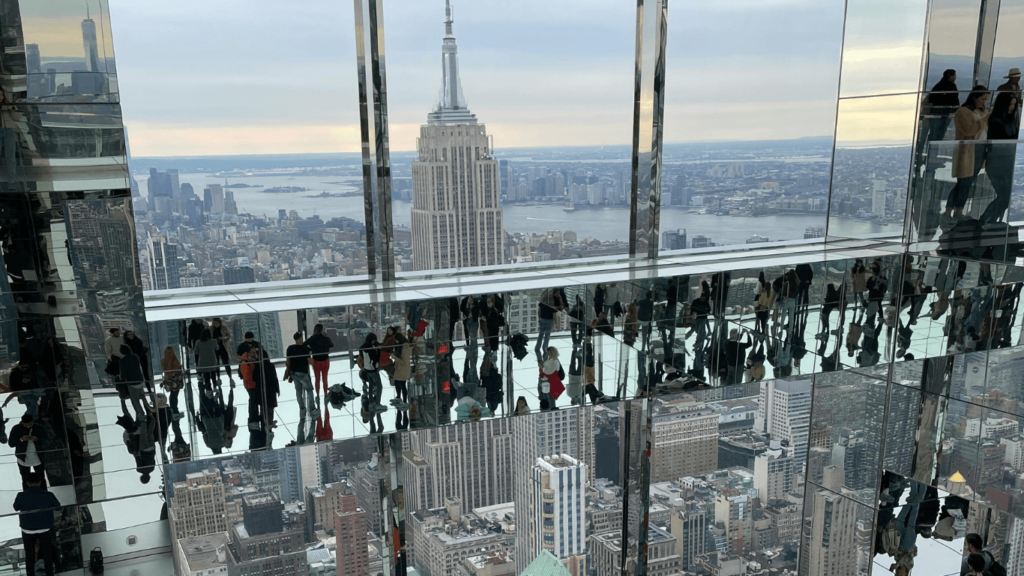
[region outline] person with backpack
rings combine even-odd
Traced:
[[[962,562],[961,571],[961,576],[1006,576],[1007,572],[1004,566],[998,563],[991,552],[984,550],[984,543],[982,537],[976,533],[968,533],[965,538],[965,545],[968,551]]]

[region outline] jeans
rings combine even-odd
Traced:
[[[1013,185],[1013,175],[1016,152],[1016,145],[995,145],[989,153],[986,166],[986,171],[995,191],[996,196],[986,208],[979,220],[983,225],[1001,220],[1010,204]]]
[[[538,358],[546,358],[546,351],[549,345],[551,333],[553,329],[554,323],[554,319],[542,319],[539,320],[539,331],[535,348],[535,352]]]
[[[129,396],[133,409],[136,414],[136,420],[141,420],[147,417],[143,405],[143,398],[145,394],[144,386],[141,384],[128,383],[127,385]]]
[[[46,532],[36,534],[22,533],[26,565],[25,567],[27,576],[35,576],[35,565],[37,558],[35,551],[36,544],[39,544],[39,556],[43,558],[45,565],[45,572],[47,576],[52,576],[54,573],[54,560],[52,548],[53,534],[53,530],[51,529]]]
[[[314,395],[314,391],[311,379],[309,373],[293,373],[290,374],[295,387],[296,397],[300,411],[300,415],[306,414],[307,412],[311,413],[315,411]]]
[[[407,381],[403,380],[395,380],[394,383],[399,400],[406,402],[408,401]]]
[[[228,378],[231,379],[232,377],[231,365],[228,353],[226,349],[222,347],[218,347],[216,350],[216,356],[218,360],[225,368]]]
[[[311,362],[315,377],[315,385],[314,389],[318,394],[321,387],[321,378],[322,380],[323,391],[326,396],[329,387],[328,382],[328,375],[330,364],[330,359],[320,361],[315,359]]]
[[[366,370],[362,372],[364,380],[364,392],[368,400],[372,404],[379,404],[382,391],[382,384],[379,372]]]

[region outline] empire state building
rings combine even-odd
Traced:
[[[492,157],[485,128],[469,110],[463,97],[459,77],[456,40],[453,34],[451,5],[446,1],[446,31],[442,47],[442,87],[439,101],[434,111],[429,114],[417,140],[418,160],[412,163],[413,197],[411,224],[414,267],[418,270],[446,269],[500,264],[504,263],[504,236],[497,160]]]

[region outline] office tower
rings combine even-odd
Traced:
[[[149,236],[150,288],[155,290],[176,289],[181,287],[178,254],[178,245],[169,243],[166,237],[160,236]]]
[[[858,528],[857,503],[853,498],[841,495],[837,492],[827,489],[817,488],[809,496],[811,509],[810,516],[805,523],[802,550],[806,551],[801,555],[799,571],[800,576],[844,576],[857,573],[858,562],[856,541]],[[827,484],[833,488],[839,489],[841,471],[826,469],[825,475]]]
[[[150,168],[150,176],[147,182],[148,198],[150,210],[166,215],[170,215],[175,210],[175,181],[177,177],[177,172],[175,169],[173,177],[170,171],[162,172],[154,168]]]
[[[533,546],[533,539],[537,533],[532,523],[531,506],[532,474],[537,458],[565,454],[584,464],[588,473],[592,473],[594,460],[593,443],[593,408],[570,412],[564,411],[544,412],[512,419],[513,441],[513,481],[516,518],[525,518],[526,522],[519,525],[516,530],[522,535],[516,541],[516,566],[522,566],[530,562],[540,551]]]
[[[694,502],[688,502],[682,510],[674,510],[671,515],[670,526],[670,532],[676,539],[676,550],[680,558],[680,566],[687,570],[696,565],[697,556],[706,553],[707,513],[703,506]]]
[[[499,161],[499,168],[500,190],[502,196],[510,196],[512,192],[511,192],[510,188],[514,183],[512,165],[512,163],[508,160],[503,159]]]
[[[173,483],[173,495],[168,510],[168,518],[170,522],[172,535],[175,540],[188,537],[227,531],[225,500],[225,487],[216,471],[208,471],[187,474],[184,481]]]
[[[793,457],[801,461],[805,456],[808,444],[811,397],[811,379],[790,381],[782,380],[762,381],[757,415],[755,421],[755,430],[767,434],[770,439],[788,443],[793,450]]]
[[[885,214],[887,196],[886,181],[877,179],[872,181],[872,214],[878,217],[883,217]]]
[[[718,469],[718,433],[719,415],[704,403],[696,401],[691,395],[669,400],[655,399],[653,426],[654,443],[651,459],[652,463],[651,482],[669,481]]]
[[[414,453],[405,461],[413,467],[407,473],[417,506],[428,508],[449,498],[458,498],[466,508],[480,508],[513,500],[512,479],[512,438],[511,423],[503,419],[486,419],[461,426],[437,428],[411,433]],[[426,471],[417,465],[421,461],[430,469]]]
[[[88,72],[98,73],[104,71],[100,64],[100,58],[97,39],[95,22],[89,16],[82,21],[81,25],[86,68]]]
[[[366,511],[365,517],[366,521],[365,529],[378,537],[386,534],[384,528],[385,518],[381,510],[381,483],[385,481],[376,453],[370,462],[362,463],[350,472],[349,483],[353,490],[360,508]]]
[[[680,567],[681,559],[678,553],[678,543],[676,537],[660,527],[653,525],[648,528],[647,551],[647,574],[654,576],[671,576],[680,573]],[[594,574],[600,575],[621,573],[622,538],[620,533],[610,533],[596,536],[592,539],[591,554],[592,570]]]
[[[318,486],[321,484],[319,476],[310,477],[307,482],[299,463],[300,454],[299,449],[293,447],[283,450],[260,452],[257,458],[259,471],[272,471],[277,474],[277,488],[276,493],[280,495],[282,501],[287,502],[303,501],[304,497],[304,485]]]
[[[227,532],[220,532],[213,534],[185,538],[175,541],[175,551],[179,564],[181,574],[188,576],[196,576],[226,572],[227,552],[229,538]]]
[[[485,128],[467,108],[462,93],[458,70],[457,46],[452,30],[451,6],[446,3],[446,32],[442,46],[443,80],[441,97],[435,110],[429,114],[427,124],[421,127],[417,146],[419,157],[412,165],[413,203],[411,220],[414,267],[418,270],[427,270],[503,264],[504,260],[504,235],[501,206],[498,161],[492,157]]]
[[[220,184],[211,184],[204,188],[204,203],[206,211],[211,214],[223,214],[225,211],[225,200],[223,188]]]
[[[1008,574],[1021,574],[1024,570],[1024,520],[1016,517],[1010,519],[1009,525],[1006,530],[1006,536],[1005,540],[1006,548],[1006,560],[1004,567]]]
[[[322,486],[305,486],[306,499],[305,499],[309,522],[309,532],[311,533],[318,529],[330,529],[336,513],[342,510],[342,498],[347,495],[351,495],[348,484],[341,482],[327,483]]]
[[[568,559],[586,554],[588,546],[586,492],[589,485],[587,465],[565,454],[539,457],[533,467],[530,485],[530,516],[527,520],[530,533],[531,545],[534,555],[544,549],[561,559]],[[566,566],[574,573],[573,563]]]
[[[244,284],[248,284],[256,282],[254,269],[250,266],[244,266],[240,267],[229,267],[223,269],[224,285]]]
[[[494,508],[502,509],[499,519],[478,509],[468,512],[463,511],[462,503],[456,498],[448,498],[442,507],[419,510],[408,515],[406,522],[412,566],[422,573],[443,575],[456,574],[456,568],[468,558],[482,554],[497,555],[506,555],[511,552],[518,528],[518,523],[510,523],[506,517],[511,517],[512,505],[508,503]]]
[[[794,490],[794,460],[792,456],[782,449],[778,441],[772,441],[769,450],[755,457],[754,474],[754,485],[758,492],[758,496],[763,506],[772,500],[781,499]]]
[[[102,203],[90,202],[67,204],[67,215],[71,236],[76,240],[70,251],[73,265],[79,277],[84,279],[91,289],[102,289],[134,283],[138,277],[137,260],[133,258],[126,258],[125,254],[135,254],[134,222],[128,220],[132,216]]]
[[[227,556],[227,576],[240,576],[252,574],[273,574],[283,576],[306,576],[308,568],[304,545],[305,518],[301,516],[300,521],[286,524],[284,518],[284,507],[275,494],[264,492],[243,497],[243,522],[233,524],[228,531],[230,540]]]
[[[868,447],[863,432],[859,430],[854,431],[844,427],[840,432],[839,439],[832,448],[832,464],[841,467],[844,472],[844,486],[852,490],[861,490],[873,486],[877,474],[868,463],[872,461],[867,451]]]
[[[757,547],[753,545],[752,539],[753,519],[752,521],[753,505],[752,498],[746,492],[729,488],[723,488],[715,495],[714,508],[716,525],[722,528],[725,534],[729,553],[743,556],[744,552]]]
[[[666,231],[662,233],[662,244],[661,249],[666,250],[681,250],[687,248],[687,236],[686,229],[679,229],[675,231]]]
[[[224,211],[228,214],[237,215],[238,212],[237,205],[235,201],[233,191],[229,190],[225,192],[225,202]]]
[[[367,543],[367,537],[365,511],[357,505],[355,494],[345,494],[338,497],[337,508],[333,513],[334,519],[333,527],[336,541],[336,567],[338,576],[362,576],[367,574],[369,559]]]
[[[242,503],[243,520],[247,531],[252,536],[270,533],[279,532],[283,529],[283,514],[284,506],[276,494],[269,492],[242,497]]]

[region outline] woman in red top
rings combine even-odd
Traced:
[[[558,358],[558,350],[552,346],[546,349],[547,359],[540,364],[541,389],[540,392],[542,400],[547,399],[548,409],[555,409],[555,401],[564,392],[565,388],[561,378],[562,368]]]

